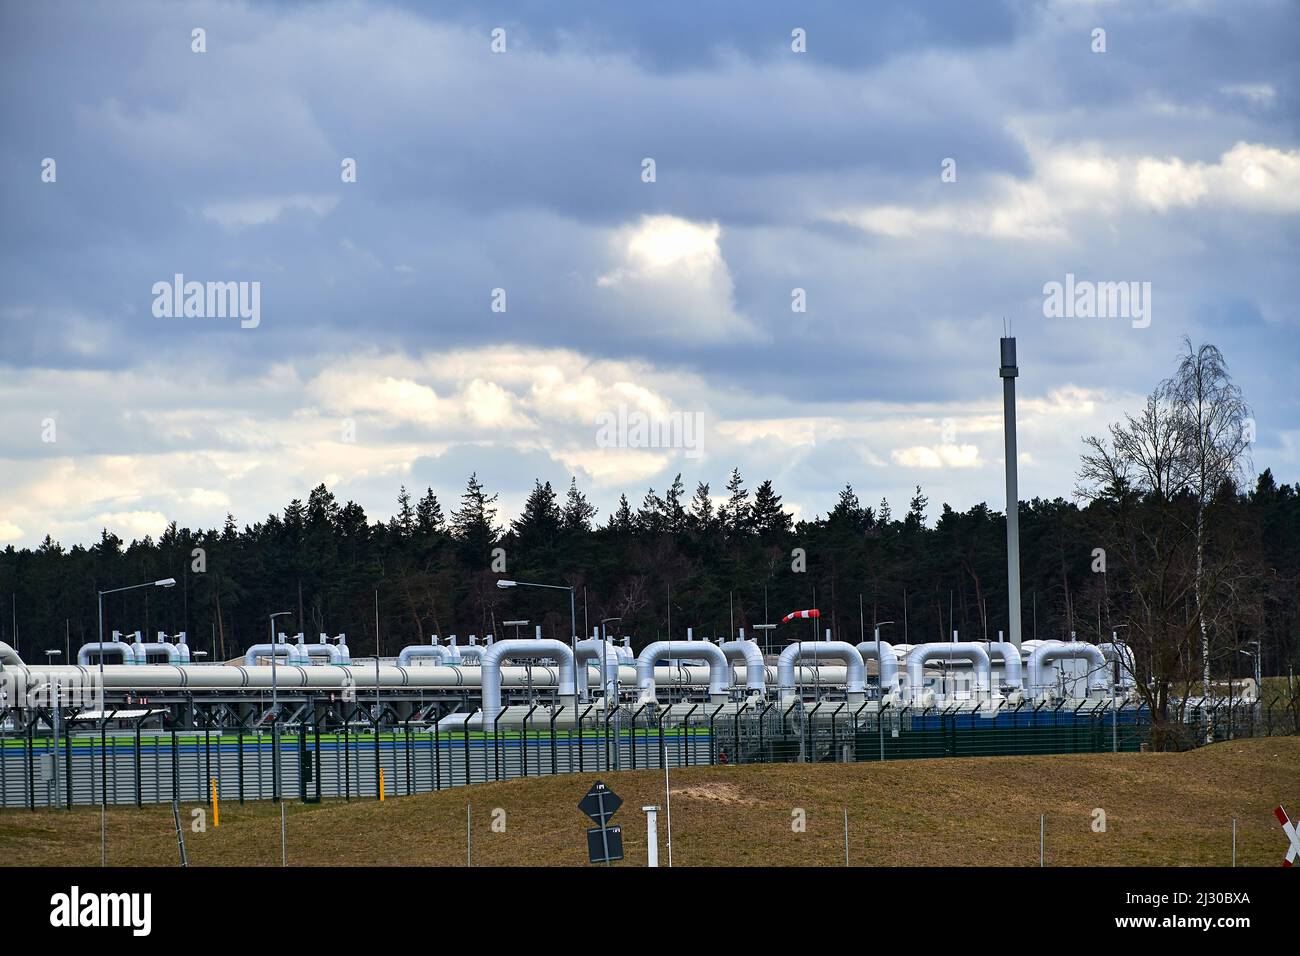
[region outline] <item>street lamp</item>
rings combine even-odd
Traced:
[[[605,683],[607,671],[608,643],[605,624],[612,622],[621,622],[622,617],[610,617],[600,620],[602,656],[601,670],[606,725],[609,721],[610,695],[618,696],[618,686],[617,677],[612,685]],[[614,769],[621,769],[621,726],[619,713],[616,699],[615,704],[615,743],[614,747],[615,765]]]
[[[520,586],[569,591],[570,598],[571,622],[571,647],[575,669],[575,681],[577,664],[576,649],[576,614],[575,591],[572,586],[553,585],[501,579],[496,582],[499,589],[510,589]],[[575,722],[578,714],[575,682],[574,694]]]
[[[47,679],[52,686],[53,696],[53,719],[54,741],[53,755],[55,800],[57,809],[60,804],[60,770],[59,763],[61,702],[59,688],[56,680],[47,674]],[[44,650],[47,657],[47,666],[52,666],[54,657],[62,655],[62,650]]]
[[[106,732],[107,709],[105,696],[103,662],[103,597],[108,594],[152,586],[168,588],[172,587],[177,583],[173,577],[124,587],[97,591],[99,650],[99,658],[98,662],[101,735],[101,866],[106,866],[106,812],[107,798],[106,785],[107,781]]]
[[[272,740],[273,750],[272,754],[273,772],[273,802],[279,802],[280,798],[278,708],[277,665],[278,649],[276,643],[274,621],[277,617],[291,615],[291,611],[271,613],[268,617],[271,645],[272,687]]]
[[[1261,692],[1262,676],[1262,668],[1260,656],[1261,649],[1260,642],[1257,640],[1246,643],[1256,648],[1254,652],[1242,649],[1238,649],[1238,653],[1251,657],[1254,662],[1254,669],[1257,699]]]
[[[1112,693],[1111,705],[1112,709],[1111,719],[1112,725],[1112,751],[1118,753],[1118,731],[1119,709],[1118,692],[1120,683],[1123,678],[1125,655],[1118,653],[1116,648],[1115,659],[1115,673],[1111,675]],[[1112,644],[1119,645],[1117,630],[1129,627],[1129,623],[1125,623],[1112,626]],[[1135,680],[1137,675],[1129,675]]]
[[[873,628],[878,674],[877,682],[879,697],[877,713],[880,759],[883,763],[884,757],[883,717],[884,705],[883,676],[883,667],[880,644],[880,627],[895,625],[894,621],[873,622]]]
[[[776,629],[777,625],[769,623],[751,625],[753,630],[762,631],[764,640],[763,645],[765,655],[770,652],[769,632]]]

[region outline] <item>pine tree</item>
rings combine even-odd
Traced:
[[[781,496],[776,495],[770,479],[762,482],[756,490],[751,512],[753,527],[760,536],[768,539],[789,532],[792,525],[792,516],[783,509]]]
[[[703,482],[699,482],[691,506],[689,514],[689,523],[692,529],[700,533],[706,534],[712,531],[715,525],[715,518],[714,507],[711,500],[709,485]]]
[[[636,518],[631,509],[626,494],[621,494],[618,508],[610,517],[607,527],[620,535],[628,535],[636,528]]]
[[[663,500],[661,513],[662,529],[670,533],[676,534],[684,530],[686,523],[686,513],[682,501],[684,490],[681,473],[678,473]]]
[[[329,528],[337,522],[339,507],[334,496],[323,483],[313,488],[308,497],[305,515],[305,522],[307,526],[315,528]]]
[[[917,530],[923,528],[925,524],[925,510],[928,505],[928,498],[922,494],[921,486],[917,485],[913,496],[909,504],[909,510],[905,520],[905,526],[910,530]]]
[[[576,475],[571,480],[562,515],[562,527],[569,532],[590,530],[592,522],[598,511],[576,487]]]
[[[549,481],[544,484],[535,480],[535,486],[527,498],[520,514],[511,524],[511,528],[523,548],[549,545],[553,542],[561,526],[561,512],[557,502],[557,497]]]
[[[647,492],[636,515],[636,523],[638,530],[651,533],[656,533],[663,529],[663,515],[665,508],[665,502],[656,493],[652,486]]]
[[[861,507],[859,499],[850,484],[846,483],[845,487],[840,492],[834,508],[827,517],[828,524],[837,525],[855,530],[862,530],[865,523],[866,514]]]
[[[719,518],[726,531],[733,537],[741,537],[747,534],[752,524],[752,517],[748,497],[748,492],[743,486],[743,480],[738,468],[734,468],[726,487],[729,495],[728,502],[719,511]]]
[[[452,532],[466,548],[466,553],[474,556],[470,560],[484,559],[500,530],[495,526],[497,494],[487,496],[475,473],[471,474],[461,500],[461,506],[453,511],[451,517]]]
[[[425,495],[419,501],[416,508],[416,528],[421,535],[426,536],[442,532],[445,522],[440,503],[431,488],[427,488]]]
[[[892,511],[886,498],[882,497],[879,505],[878,514],[878,524],[883,528],[887,528],[890,524],[892,520]]]
[[[404,484],[400,486],[398,499],[399,507],[396,514],[390,523],[395,530],[404,537],[409,537],[415,530],[416,515],[411,503],[411,497]]]

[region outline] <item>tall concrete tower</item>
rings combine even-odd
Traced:
[[[1011,642],[1019,649],[1022,639],[1018,507],[1018,470],[1016,428],[1015,381],[1018,374],[1016,355],[1016,342],[1014,337],[1002,337],[1000,341],[1001,364],[999,374],[1003,381],[1004,403],[1004,432],[1006,471],[1007,571],[1009,610],[1009,634]]]

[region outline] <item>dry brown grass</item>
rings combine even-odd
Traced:
[[[698,767],[671,772],[674,865],[843,865],[843,809],[849,812],[851,863],[867,865],[1037,865],[1039,813],[1046,813],[1046,858],[1049,865],[1227,865],[1231,859],[1231,819],[1238,819],[1238,864],[1277,866],[1287,845],[1271,811],[1279,802],[1300,816],[1300,737],[1231,741],[1187,753],[939,759],[856,765],[770,765]],[[466,803],[472,804],[474,865],[585,865],[585,828],[590,824],[575,806],[597,774],[515,780],[390,800],[288,806],[288,859],[292,865],[385,865],[462,866],[466,865]],[[100,813],[93,807],[70,812],[0,811],[0,864],[98,865]],[[222,805],[220,828],[185,834],[191,865],[279,865],[279,811],[272,804]],[[169,805],[109,810],[110,865],[175,865],[177,850]],[[614,821],[623,825],[628,865],[646,862],[643,805],[664,803],[661,771],[599,774],[626,802]],[[1106,833],[1092,832],[1094,807],[1106,811]],[[806,811],[807,832],[791,831],[795,808]],[[505,810],[505,833],[491,829],[495,808]],[[660,855],[666,863],[664,812],[660,814]]]

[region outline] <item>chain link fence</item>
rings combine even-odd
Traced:
[[[96,726],[55,732],[50,720],[40,717],[0,731],[0,807],[32,809],[94,805],[139,805],[173,801],[208,802],[215,792],[220,801],[358,799],[398,796],[529,776],[702,765],[795,762],[853,762],[927,758],[1139,751],[1152,745],[1153,725],[1145,708],[1091,701],[1073,705],[1027,705],[986,715],[959,706],[876,709],[839,702],[752,707],[700,704],[685,711],[622,707],[606,712],[590,707],[575,726],[556,726],[556,713],[536,706],[521,723],[491,731],[439,730],[433,723],[314,725],[302,722],[273,729],[165,730]],[[1238,703],[1192,712],[1184,723],[1158,725],[1166,749],[1185,749],[1216,740],[1297,733],[1294,710],[1280,704],[1266,706]]]

